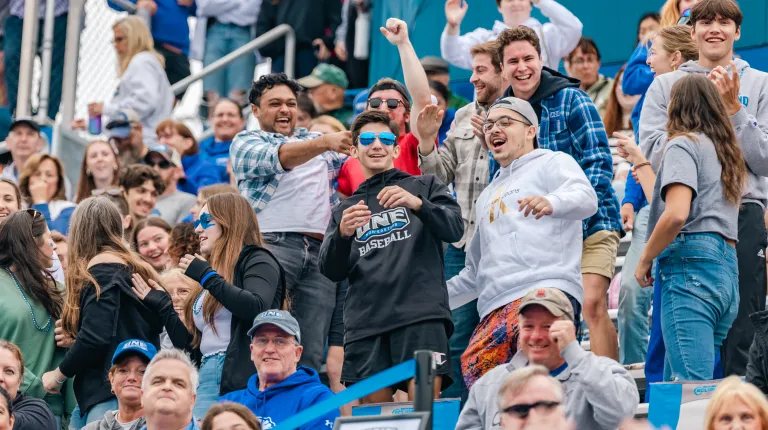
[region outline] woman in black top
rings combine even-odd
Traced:
[[[246,199],[236,193],[224,193],[210,197],[199,213],[196,230],[201,240],[200,248],[204,258],[187,255],[181,258],[180,267],[185,270],[185,275],[201,284],[203,291],[187,302],[184,318],[194,333],[189,332],[167,300],[158,300],[167,296],[160,286],[150,280],[151,289],[140,276],[133,276],[137,295],[163,318],[168,334],[175,347],[199,351],[202,356],[195,414],[201,418],[220,395],[245,388],[249,378],[257,371],[250,358],[250,340],[247,333],[255,317],[263,311],[280,308],[283,301],[285,286],[283,270],[277,260],[263,245],[255,213]]]
[[[77,429],[92,421],[100,420],[108,410],[117,410],[117,402],[107,383],[112,355],[119,344],[126,339],[140,339],[160,347],[159,336],[163,327],[160,317],[135,297],[131,290],[131,274],[136,273],[145,278],[157,280],[157,275],[151,266],[129,251],[122,239],[123,223],[117,207],[109,200],[97,197],[84,200],[74,212],[70,229],[69,244],[69,264],[67,276],[67,296],[62,318],[62,327],[65,333],[76,340],[57,369],[43,375],[43,383],[47,391],[56,393],[67,378],[74,377],[74,389],[80,413],[74,413],[69,427]],[[166,295],[167,305],[172,306],[170,298]]]

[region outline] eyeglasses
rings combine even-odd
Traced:
[[[379,140],[383,145],[390,146],[394,145],[396,143],[396,139],[394,134],[390,132],[382,132],[378,133],[370,132],[365,132],[359,135],[359,143],[364,146],[368,146],[374,143],[378,137]]]
[[[677,24],[680,25],[687,25],[690,23],[691,19],[691,8],[684,10],[680,17]]]
[[[597,64],[598,62],[597,58],[593,56],[589,56],[582,58],[578,58],[572,61],[572,64],[576,66],[582,66],[586,64]]]
[[[383,99],[378,97],[376,98],[372,98],[368,100],[368,105],[372,108],[376,109],[380,107],[382,103],[386,103],[386,107],[391,110],[397,109],[401,103],[405,108],[405,103],[399,99]]]
[[[271,341],[275,346],[275,348],[280,349],[284,349],[289,346],[294,344],[293,340],[286,338],[278,337],[273,339],[263,338],[254,338],[252,342],[258,349],[262,349],[266,348]]]
[[[487,133],[491,131],[495,125],[501,130],[505,129],[511,126],[513,122],[521,123],[527,126],[533,125],[527,122],[512,118],[508,116],[502,116],[495,121],[487,120],[483,125],[483,132]]]
[[[529,415],[531,410],[535,409],[539,412],[549,412],[553,409],[561,404],[560,402],[552,401],[541,401],[530,404],[519,404],[510,406],[501,410],[500,412],[521,419],[526,419]]]
[[[114,187],[112,188],[96,189],[91,191],[91,196],[101,196],[105,194],[112,196],[118,196],[122,195],[122,190],[119,188]]]
[[[216,224],[215,223],[212,216],[208,213],[202,213],[199,215],[199,219],[194,222],[194,228],[202,227],[203,230],[205,230]]]
[[[155,162],[145,159],[144,164],[154,168],[156,166],[164,170],[169,168],[172,167],[172,163],[167,160],[163,159],[159,161]]]

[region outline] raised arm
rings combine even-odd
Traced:
[[[279,162],[283,169],[288,170],[295,168],[328,151],[334,151],[345,154],[349,154],[349,149],[352,143],[351,132],[347,131],[329,134],[306,141],[285,143],[279,147],[278,156]]]
[[[578,42],[582,35],[583,25],[581,21],[571,12],[567,8],[553,0],[541,0],[537,2],[533,0],[533,4],[541,10],[542,14],[550,20],[550,23],[544,24],[542,30],[545,43],[549,45],[550,52],[553,57],[552,62],[556,64],[574,50]]]
[[[429,87],[429,83],[426,74],[408,37],[408,31],[407,24],[403,21],[396,18],[391,18],[386,21],[386,26],[380,29],[383,35],[394,45],[398,48],[403,69],[405,83],[413,103],[411,107],[410,124],[411,130],[418,139],[418,114],[423,108],[431,103],[431,93]]]
[[[470,54],[470,49],[476,45],[496,38],[493,32],[486,29],[478,29],[462,36],[460,34],[460,25],[464,18],[468,9],[468,5],[466,1],[462,0],[447,0],[445,6],[445,13],[447,24],[442,33],[440,41],[441,55],[446,61],[455,66],[466,69],[471,69],[472,63],[472,58]]]

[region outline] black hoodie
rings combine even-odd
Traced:
[[[571,87],[578,88],[580,84],[579,80],[567,76],[547,67],[543,67],[541,73],[541,78],[539,86],[528,101],[533,108],[540,123],[542,110],[541,101],[548,97],[553,95],[565,88]],[[516,97],[511,86],[505,92],[503,97]]]
[[[13,428],[15,430],[57,430],[56,421],[50,407],[45,401],[18,393],[13,403],[15,422]]]
[[[380,334],[421,321],[440,319],[444,320],[449,336],[453,330],[443,266],[443,242],[453,243],[459,240],[463,234],[463,223],[459,206],[446,186],[432,175],[412,176],[397,169],[392,169],[369,178],[361,184],[354,194],[335,208],[320,251],[319,264],[321,272],[332,281],[339,282],[348,278],[350,284],[344,309],[345,343]],[[422,199],[422,207],[417,213],[402,206],[387,210],[380,205],[377,195],[385,186],[397,186]],[[354,238],[345,239],[341,235],[339,227],[343,211],[363,200],[372,214],[368,225],[358,229]]]

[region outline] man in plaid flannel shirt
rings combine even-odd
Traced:
[[[618,360],[618,344],[617,333],[608,315],[606,294],[615,268],[615,260],[619,245],[621,226],[618,201],[612,187],[612,161],[607,136],[601,119],[589,96],[578,88],[580,83],[542,66],[541,51],[538,36],[527,27],[520,26],[501,32],[497,41],[504,77],[510,85],[504,96],[513,96],[529,101],[539,118],[540,124],[538,137],[541,148],[564,152],[572,156],[581,166],[598,195],[598,213],[583,222],[582,272],[584,291],[583,315],[590,330],[591,349],[595,354]]]
[[[295,127],[297,115],[297,95],[302,87],[282,73],[263,76],[253,84],[249,96],[252,110],[262,130],[244,131],[235,136],[230,151],[232,170],[240,192],[247,198],[258,214],[259,227],[265,241],[285,269],[289,301],[292,313],[302,327],[304,353],[300,363],[319,371],[324,355],[324,347],[336,301],[336,285],[321,274],[318,268],[318,253],[331,215],[332,183],[348,154],[352,141],[349,131],[323,135]]]

